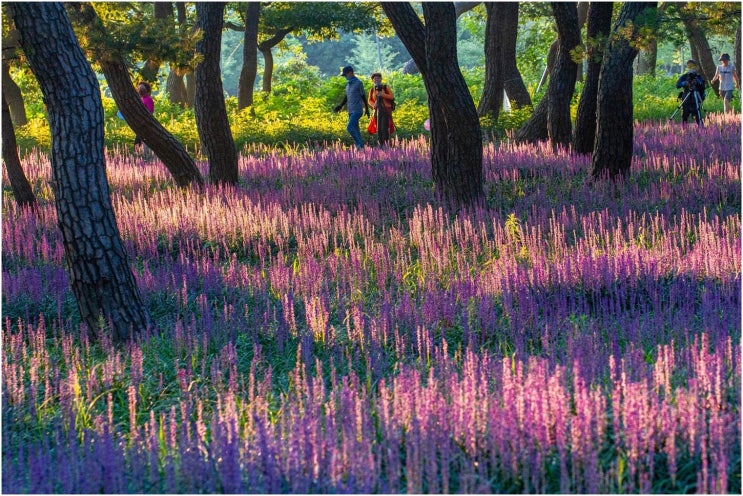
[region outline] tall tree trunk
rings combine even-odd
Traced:
[[[238,83],[238,111],[253,105],[254,89],[254,85],[257,74],[258,28],[260,16],[260,2],[247,2],[244,35],[243,62]]]
[[[496,122],[503,102],[503,91],[505,90],[512,105],[515,108],[531,105],[531,99],[516,64],[516,47],[518,28],[518,14],[519,4],[515,2],[486,2],[487,20],[485,39],[485,84],[478,108],[478,114],[482,116],[490,113]]]
[[[284,39],[287,34],[291,32],[293,28],[288,28],[279,30],[270,38],[258,44],[258,50],[262,53],[264,60],[264,68],[262,89],[265,94],[271,93],[272,81],[272,76],[274,68],[274,64],[272,52],[272,48],[279,44]]]
[[[6,168],[15,200],[20,207],[36,205],[36,199],[31,185],[23,171],[18,153],[16,138],[8,104],[4,95],[2,97],[2,158]]]
[[[501,69],[503,73],[503,80],[504,88],[513,108],[518,108],[532,105],[532,101],[516,63],[516,50],[518,30],[519,2],[495,2],[496,21],[498,25],[497,29],[501,31],[502,45],[503,52]]]
[[[175,64],[171,63],[170,65],[170,69],[166,83],[166,90],[169,95],[169,101],[182,107],[182,108],[186,108],[188,105],[187,91],[184,82],[184,76],[181,69],[178,68]]]
[[[577,4],[577,9],[579,32],[586,23],[588,15],[588,10],[591,2],[583,1],[579,1]],[[577,71],[576,75],[577,81],[583,82],[584,78],[583,69],[583,64],[577,64]]]
[[[599,78],[605,46],[604,42],[597,46],[597,40],[608,37],[611,30],[611,20],[613,8],[613,2],[591,2],[588,13],[587,30],[587,68],[586,77],[578,106],[573,139],[573,151],[584,154],[590,154],[593,150],[596,132],[596,115]]]
[[[572,132],[570,106],[575,87],[578,67],[573,60],[570,52],[578,47],[581,41],[576,2],[553,2],[552,7],[558,30],[558,51],[554,74],[551,78],[548,90],[548,96],[549,100],[547,122],[548,137],[553,147],[561,146],[568,147],[572,138]]]
[[[203,184],[203,180],[193,160],[177,139],[165,129],[143,105],[134,88],[124,61],[119,54],[98,50],[95,55],[110,89],[117,106],[129,126],[162,161],[171,173],[177,185],[183,187]],[[100,35],[105,34],[105,29],[100,19],[89,3],[69,4],[77,20],[87,29]]]
[[[741,70],[740,66],[741,62],[741,22],[738,18],[738,25],[735,33],[734,52],[734,67],[739,83],[741,80]]]
[[[686,30],[692,52],[693,57],[698,63],[704,78],[708,82],[712,79],[716,71],[717,66],[704,30],[700,25],[697,19],[688,15],[682,15],[682,20]],[[711,86],[715,94],[719,96],[719,82],[715,82]]]
[[[597,120],[598,120],[597,134],[591,162],[591,176],[597,178],[607,175],[614,178],[620,175],[625,175],[630,171],[633,148],[633,135],[634,131],[632,93],[632,65],[637,52],[632,43],[645,23],[644,11],[655,7],[657,2],[628,2],[623,5],[618,20],[613,29],[613,34],[603,60],[599,80]],[[624,33],[619,33],[629,27],[631,22],[631,39]]]
[[[189,90],[184,78],[193,73],[190,68],[171,63],[166,85],[167,91],[169,95],[169,101],[184,108],[193,107],[193,99],[194,92]],[[185,2],[175,2],[178,24],[178,29],[181,37],[185,36],[188,30],[187,21],[186,6]]]
[[[158,74],[162,61],[159,57],[149,57],[144,63],[140,73],[141,78],[146,81],[152,82],[157,80]],[[165,24],[166,19],[173,18],[173,6],[171,2],[154,2],[154,18],[155,22]]]
[[[200,2],[196,4],[197,21],[203,35],[196,47],[197,52],[204,57],[195,69],[196,84],[195,115],[201,144],[205,153],[209,158],[209,177],[212,182],[219,183],[237,184],[238,180],[237,155],[226,112],[220,66],[221,42],[225,2]]]
[[[27,123],[27,118],[23,96],[19,87],[10,76],[9,65],[3,59],[2,66],[2,93],[8,104],[11,118],[15,126],[21,126]]]
[[[485,71],[483,91],[477,110],[479,116],[490,115],[495,123],[498,119],[499,113],[503,103],[504,81],[503,71],[501,70],[503,53],[502,46],[503,46],[502,33],[498,28],[497,21],[499,13],[497,7],[500,3],[486,2],[487,21],[485,31],[484,49],[485,55]]]
[[[654,78],[656,74],[657,52],[658,46],[656,37],[648,41],[647,48],[643,50],[639,53],[637,75],[649,75]]]
[[[143,303],[120,236],[111,202],[105,169],[103,112],[98,81],[78,44],[65,10],[60,3],[17,2],[10,5],[16,25],[22,36],[21,42],[29,64],[40,85],[47,106],[52,137],[51,160],[56,208],[68,265],[71,284],[84,323],[93,331],[97,330],[101,319],[110,325],[114,340],[121,341],[150,327],[150,317]]]
[[[419,69],[427,92],[431,126],[431,151],[432,173],[437,192],[451,208],[456,208],[478,204],[483,200],[482,153],[482,136],[476,109],[464,79],[459,69],[456,51],[456,16],[453,4],[448,2],[423,2],[424,26],[409,3],[382,2],[382,8]]]

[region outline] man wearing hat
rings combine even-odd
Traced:
[[[353,139],[357,148],[363,148],[364,144],[361,135],[359,121],[363,112],[368,118],[370,113],[365,90],[362,82],[354,75],[354,71],[352,66],[345,66],[342,70],[342,74],[347,80],[345,91],[345,96],[342,102],[334,108],[334,112],[338,113],[345,105],[349,115],[347,127],[349,133]]]
[[[694,60],[688,60],[686,66],[688,72],[682,75],[677,81],[676,88],[682,88],[683,92],[679,94],[679,98],[682,99],[682,123],[685,124],[689,116],[693,116],[697,124],[701,126],[701,104],[705,97],[706,83],[702,75],[698,73],[698,63]]]
[[[739,86],[737,75],[734,66],[730,62],[730,55],[724,52],[719,59],[722,65],[718,65],[716,72],[710,83],[713,83],[719,80],[720,81],[719,88],[720,95],[723,100],[725,113],[732,112],[731,101],[733,94],[733,90]]]

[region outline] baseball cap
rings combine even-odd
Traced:
[[[719,60],[722,61],[729,61],[730,59],[730,58],[729,54],[725,53],[724,53],[720,56]]]
[[[686,64],[687,67],[690,68],[696,68],[698,65],[696,61],[692,59],[689,59]]]
[[[347,74],[350,72],[354,72],[354,70],[352,66],[348,65],[348,66],[343,67],[341,75],[345,76]]]

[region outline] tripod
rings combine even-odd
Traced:
[[[695,115],[697,122],[700,127],[703,125],[702,120],[702,109],[701,111],[702,100],[697,90],[695,89],[688,91],[682,101],[673,113],[670,118],[671,121],[678,112],[682,108],[689,98],[693,96],[694,102]]]

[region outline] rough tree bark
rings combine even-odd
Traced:
[[[644,11],[655,7],[657,2],[627,2],[623,6],[618,19],[614,26],[612,36],[604,56],[599,78],[597,121],[597,131],[591,163],[591,177],[596,178],[607,176],[614,178],[625,175],[630,171],[632,157],[634,125],[633,118],[632,65],[637,52],[632,42],[638,31],[644,24]],[[626,32],[626,28],[632,22],[631,34]]]
[[[456,16],[453,4],[448,2],[423,2],[424,25],[408,3],[383,2],[382,7],[399,37],[413,58],[421,73],[428,97],[428,104],[431,127],[431,151],[432,173],[437,192],[451,208],[473,206],[483,201],[482,152],[482,136],[476,109],[464,79],[459,69],[456,51]]]
[[[596,131],[596,115],[599,78],[605,44],[606,42],[596,43],[607,38],[611,30],[611,19],[613,8],[613,2],[591,2],[588,12],[587,29],[587,48],[586,53],[588,62],[585,80],[577,111],[573,140],[573,151],[582,154],[590,154],[593,150]]]
[[[176,184],[180,187],[199,186],[203,184],[203,179],[192,158],[178,140],[164,128],[144,106],[133,85],[124,61],[120,55],[99,48],[93,48],[95,57],[99,64],[108,84],[115,102],[127,123],[134,132],[143,139],[144,143],[161,159],[172,175]],[[78,4],[69,4],[77,19],[86,29],[103,31],[106,29],[90,4],[86,3]]]
[[[558,32],[558,49],[554,75],[551,76],[547,94],[548,102],[547,129],[549,139],[553,147],[562,146],[567,148],[572,138],[572,132],[570,110],[570,104],[574,92],[578,66],[573,59],[570,52],[578,47],[581,42],[577,11],[577,6],[575,2],[552,2],[552,8],[556,21]]]
[[[196,87],[196,95],[194,107],[197,127],[203,151],[209,157],[209,177],[211,182],[218,183],[238,184],[237,154],[230,128],[225,106],[220,67],[221,37],[225,2],[200,2],[196,4],[197,22],[203,33],[202,39],[197,43],[196,51],[204,57],[195,69]]]
[[[103,112],[98,81],[78,44],[65,10],[60,3],[17,2],[10,5],[28,62],[40,85],[48,111],[52,137],[51,158],[55,201],[72,287],[83,322],[95,333],[101,322],[109,324],[115,341],[122,341],[150,327],[150,318],[141,298],[121,240],[110,198],[105,168]]]
[[[2,158],[6,168],[15,200],[20,207],[31,206],[35,206],[37,202],[31,185],[23,171],[18,153],[17,144],[13,125],[8,105],[4,95],[2,97]]]
[[[254,90],[254,85],[257,74],[258,30],[260,15],[260,2],[247,2],[245,18],[243,61],[238,83],[238,111],[250,106],[253,104]]]

